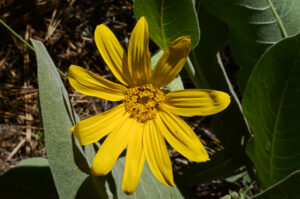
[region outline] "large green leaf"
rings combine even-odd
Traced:
[[[75,122],[78,121],[78,117],[71,106],[67,93],[54,64],[43,44],[37,40],[32,40],[35,49],[38,65],[39,94],[42,119],[45,132],[45,141],[50,167],[59,196],[64,199],[101,198],[117,198],[121,199],[126,198],[153,198],[175,198],[179,199],[183,197],[176,187],[172,188],[167,187],[158,182],[152,174],[146,163],[137,190],[133,195],[129,196],[122,192],[121,186],[124,166],[124,158],[120,158],[109,175],[102,177],[97,177],[90,175],[90,164],[95,153],[93,145],[88,145],[82,149],[76,138],[72,136],[70,129]]]
[[[48,199],[58,199],[57,191],[56,190],[47,159],[39,158],[31,158],[22,161],[13,168],[8,171],[2,176],[0,178],[0,194],[2,199],[18,199],[20,198],[25,199],[41,199],[39,198]]]
[[[193,75],[189,74],[195,78],[191,78],[197,80],[192,82],[199,88],[214,89],[219,89],[221,85],[225,85],[221,88],[226,88],[226,83],[224,81],[223,73],[220,67],[216,56],[218,52],[225,44],[228,36],[225,23],[208,13],[206,9],[199,3],[198,3],[196,8],[201,32],[201,37],[198,45],[195,49],[191,51],[190,56],[191,62],[195,70]]]
[[[197,46],[199,38],[199,28],[194,6],[192,0],[134,0],[134,10],[136,18],[140,18],[141,16],[145,16],[149,24],[150,37],[160,48],[164,50],[168,47],[170,43],[176,39],[181,36],[191,36],[192,48]]]
[[[245,115],[254,134],[254,138],[247,144],[247,152],[254,163],[263,186],[267,187],[275,183],[294,171],[300,169],[300,149],[299,145],[300,141],[300,124],[299,120],[300,104],[300,80],[300,33],[299,35],[286,39],[275,45],[267,51],[255,67],[252,75],[246,88],[243,103],[243,110]]]
[[[214,131],[223,144],[226,150],[235,155],[244,155],[244,147],[241,142],[249,137],[249,132],[240,108],[240,103],[236,96],[231,84],[228,79],[221,60],[217,55],[220,48],[224,46],[227,40],[227,31],[224,23],[207,12],[205,8],[198,3],[197,10],[201,32],[202,34],[198,45],[191,53],[191,62],[195,72],[194,74],[189,74],[195,84],[197,88],[204,88],[224,91],[231,94],[231,103],[227,109],[213,116],[212,124]]]
[[[266,50],[269,47],[284,38],[295,34],[300,31],[300,0],[217,0],[203,0],[201,1],[212,14],[225,21],[229,29],[229,45],[235,60],[241,66],[241,71],[239,75],[240,87],[243,91],[254,67],[258,60]]]
[[[264,191],[254,196],[253,199],[299,199],[300,193],[299,184],[300,186],[300,172],[299,170],[291,174],[282,180],[270,187]]]
[[[180,183],[184,186],[195,186],[204,183],[208,183],[212,181],[213,180],[224,177],[227,177],[231,175],[237,170],[241,167],[243,166],[243,162],[241,162],[241,160],[237,158],[232,156],[232,155],[225,151],[221,151],[216,153],[216,154],[212,156],[210,161],[203,163],[195,163],[190,166],[189,167],[182,170],[178,173],[177,177]]]

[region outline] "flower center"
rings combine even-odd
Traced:
[[[157,112],[161,107],[165,100],[165,96],[163,91],[159,89],[154,88],[151,84],[145,84],[147,85],[138,86],[131,88],[127,89],[127,91],[124,99],[126,111],[130,113],[132,118],[133,117],[137,119],[137,120],[141,122],[145,122],[155,117],[157,113]]]

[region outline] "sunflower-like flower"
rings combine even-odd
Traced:
[[[209,160],[208,154],[199,139],[190,127],[179,116],[189,117],[198,115],[203,116],[217,113],[225,109],[230,103],[229,95],[221,91],[198,89],[188,89],[171,92],[167,92],[161,88],[166,86],[178,75],[185,63],[190,50],[190,37],[184,36],[177,39],[167,48],[154,69],[151,69],[151,56],[149,50],[149,40],[148,25],[145,17],[140,17],[132,33],[129,44],[127,56],[117,39],[108,27],[102,24],[95,29],[95,40],[97,47],[105,62],[115,76],[122,84],[112,82],[79,66],[71,65],[69,69],[69,81],[73,88],[83,94],[97,97],[112,101],[123,101],[119,105],[109,110],[79,122],[71,130],[82,145],[87,145],[98,141],[107,135],[106,139],[95,156],[91,169],[92,175],[105,175],[110,172],[121,153],[127,148],[122,187],[124,192],[130,194],[135,191],[146,159],[154,176],[162,183],[169,186],[174,186],[172,167],[165,140],[177,151],[190,160],[200,162]]]

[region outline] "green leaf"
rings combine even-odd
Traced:
[[[229,45],[234,59],[241,68],[239,76],[239,81],[241,90],[244,90],[245,87],[254,67],[258,60],[269,47],[286,37],[294,35],[300,32],[300,0],[230,0],[232,1],[224,0],[202,0],[202,2],[209,11],[212,14],[223,20],[228,25],[229,33]]]
[[[54,64],[43,44],[40,42],[32,39],[31,41],[35,49],[37,58],[38,70],[39,98],[42,120],[45,133],[45,142],[49,163],[56,187],[60,198],[69,199],[67,198],[74,199],[83,182],[89,177],[89,165],[85,157],[84,157],[82,149],[72,135],[70,129],[75,123],[78,117],[76,115],[70,104],[67,92],[62,82]],[[97,189],[90,189],[91,195],[101,197],[105,197],[105,192],[101,193],[94,190],[105,190],[104,185],[98,178],[94,177],[97,185]]]
[[[198,45],[190,54],[190,58],[194,68],[194,78],[197,82],[193,81],[195,85],[199,88],[213,89],[217,89],[224,84],[223,72],[221,70],[216,56],[220,48],[224,46],[226,42],[228,37],[225,23],[224,23],[208,13],[206,9],[198,2],[197,7],[196,6],[201,32],[201,37]]]
[[[291,174],[282,180],[278,182],[264,191],[254,196],[253,199],[298,199],[300,195],[300,191],[299,187],[300,183],[300,172],[299,170]]]
[[[216,153],[216,154],[212,156],[210,161],[203,163],[195,163],[191,165],[191,166],[180,171],[177,177],[180,183],[184,186],[195,186],[203,183],[207,183],[218,178],[226,177],[231,175],[237,170],[241,167],[243,166],[243,162],[241,162],[241,160],[237,158],[232,156],[232,155],[225,151],[221,151]]]
[[[13,168],[8,171],[2,176],[0,178],[0,194],[2,199],[20,199],[18,198],[27,199],[41,199],[39,198],[48,199],[58,199],[58,196],[50,170],[49,165],[47,160],[42,158],[31,158],[22,161]]]
[[[200,176],[190,181],[195,183],[206,182],[218,178],[230,175],[239,167],[243,164],[248,164],[248,158],[245,153],[245,147],[243,142],[249,138],[250,134],[240,107],[240,103],[227,76],[218,52],[225,44],[227,40],[227,34],[226,25],[221,21],[207,12],[205,8],[198,2],[197,10],[201,32],[201,37],[198,45],[190,54],[191,62],[187,62],[190,68],[194,69],[192,73],[188,72],[189,75],[197,88],[204,89],[202,88],[220,90],[231,94],[231,103],[228,108],[212,117],[212,127],[215,133],[222,143],[225,150],[221,155],[215,154],[218,156],[212,158],[211,162],[205,163],[202,167],[202,164],[198,164],[200,173],[203,167],[212,169],[208,171],[208,175],[205,175],[205,172]],[[224,164],[219,164],[222,162],[222,158],[224,158]]]
[[[217,54],[220,48],[224,46],[227,40],[227,34],[226,27],[224,23],[207,12],[205,8],[200,4],[198,4],[197,9],[200,27],[202,35],[199,44],[191,53],[192,66],[194,69],[194,74],[189,74],[194,83],[197,88],[200,88],[220,90],[231,94],[231,103],[227,109],[213,116],[212,126],[215,132],[227,151],[228,151],[235,155],[245,156],[244,151],[244,147],[241,140],[246,140],[250,135],[242,113],[240,107],[240,103],[227,76],[221,60]]]
[[[59,196],[64,199],[73,198],[79,199],[86,198],[92,199],[101,198],[117,198],[121,199],[126,198],[153,198],[153,199],[160,198],[170,198],[181,199],[182,195],[176,187],[170,188],[160,183],[152,174],[147,164],[145,164],[142,176],[135,194],[129,196],[122,192],[121,186],[125,159],[121,158],[117,161],[111,173],[102,177],[97,177],[90,175],[90,165],[95,153],[93,145],[85,146],[83,151],[76,138],[71,133],[70,128],[78,121],[78,117],[71,106],[67,93],[57,71],[55,66],[43,44],[35,40],[31,40],[34,46],[36,53],[38,65],[39,95],[42,119],[45,132],[45,141],[50,167]]]
[[[192,0],[134,0],[134,12],[137,19],[141,17],[141,16],[145,16],[149,24],[150,37],[163,51],[176,39],[181,36],[191,36],[191,47],[193,48],[197,46],[199,40],[200,34],[198,23],[194,6]]]
[[[228,182],[233,183],[240,179],[243,179],[242,182],[244,186],[245,186],[251,183],[250,177],[246,171],[243,171],[228,177],[225,180]]]
[[[300,150],[299,146],[300,140],[300,125],[299,121],[300,103],[299,81],[300,73],[300,33],[299,35],[285,39],[272,47],[263,56],[255,67],[245,91],[243,103],[243,110],[245,115],[254,134],[254,139],[249,142],[247,146],[247,152],[254,163],[259,177],[263,186],[266,187],[270,186],[294,171],[300,169]]]

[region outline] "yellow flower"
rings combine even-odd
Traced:
[[[201,116],[214,114],[223,110],[230,104],[230,95],[220,91],[199,89],[188,89],[168,93],[161,88],[167,85],[178,75],[185,63],[190,50],[190,37],[184,36],[177,39],[166,50],[153,71],[151,69],[151,58],[149,50],[149,40],[148,25],[145,18],[141,17],[133,30],[128,47],[128,57],[111,30],[102,24],[95,29],[95,39],[97,47],[104,60],[114,75],[123,85],[112,82],[96,74],[72,64],[69,69],[69,81],[73,88],[83,94],[97,97],[112,101],[124,101],[121,104],[105,112],[79,122],[71,129],[82,145],[87,145],[98,141],[105,136],[108,135],[95,157],[91,169],[93,175],[105,175],[111,171],[120,154],[127,148],[122,188],[124,192],[129,194],[135,192],[146,159],[154,176],[164,184],[170,186],[174,186],[172,167],[165,140],[180,153],[192,161],[199,162],[209,160],[209,156],[199,139],[188,125],[177,115],[190,117],[197,115]]]

